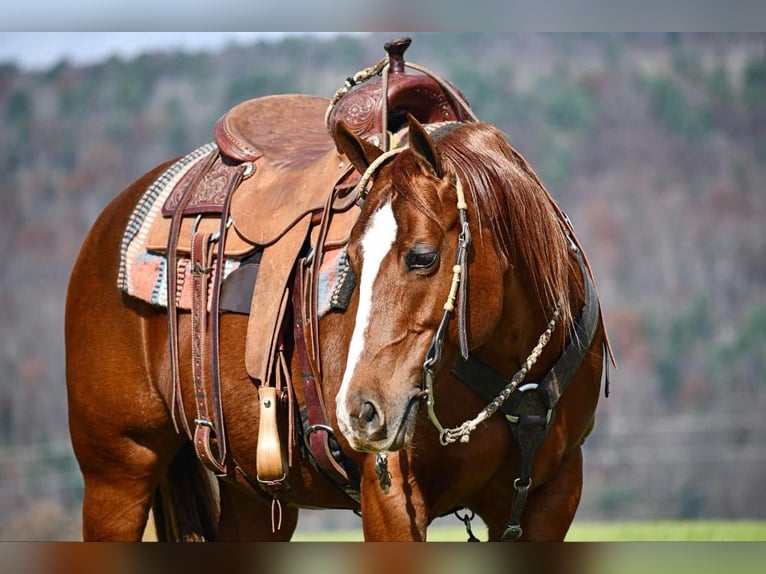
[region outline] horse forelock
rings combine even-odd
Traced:
[[[417,162],[411,154],[404,154],[397,161],[395,165],[390,165],[390,184],[387,188],[389,197],[392,201],[399,197],[438,224],[444,217],[437,199],[439,186],[445,184],[428,177],[420,172]]]

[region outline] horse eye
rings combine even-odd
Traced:
[[[405,256],[405,264],[408,270],[423,270],[431,268],[436,262],[438,258],[438,252],[434,251],[420,252],[415,249],[411,249]]]

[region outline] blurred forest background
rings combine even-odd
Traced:
[[[585,445],[585,490],[578,520],[672,518],[766,518],[766,169],[766,36],[759,34],[415,34],[407,58],[433,70],[460,87],[481,119],[497,124],[534,167],[571,218],[594,267],[620,369],[612,374],[612,396],[601,401],[596,429]],[[329,97],[352,73],[381,59],[383,43],[396,35],[336,36],[332,38],[288,37],[276,41],[233,45],[217,52],[162,52],[80,66],[63,61],[43,71],[31,72],[0,62],[0,532],[0,539],[78,539],[82,482],[69,445],[64,374],[63,307],[68,275],[82,239],[100,210],[127,184],[157,164],[212,140],[212,123],[232,105],[251,97],[282,92],[303,92]],[[325,519],[310,516],[312,527],[330,527],[340,519],[330,512]]]

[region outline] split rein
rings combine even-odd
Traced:
[[[462,184],[459,177],[455,176],[455,186],[457,198],[457,208],[461,229],[458,239],[456,261],[452,269],[452,278],[449,293],[443,307],[444,312],[426,354],[423,366],[424,379],[422,389],[414,399],[425,399],[429,419],[439,433],[440,443],[444,446],[457,442],[464,443],[469,442],[471,433],[482,423],[493,415],[519,386],[538,359],[550,339],[558,321],[561,305],[557,305],[545,330],[539,338],[537,344],[520,368],[497,396],[472,419],[466,421],[456,427],[446,429],[440,422],[435,412],[435,396],[434,392],[435,370],[442,357],[443,346],[450,320],[454,314],[459,290],[458,315],[458,335],[461,354],[465,360],[469,354],[467,336],[467,302],[468,254],[471,243],[471,236],[468,223],[467,204]],[[387,151],[373,161],[363,175],[356,187],[355,192],[361,200],[366,198],[368,184],[381,165],[391,158],[409,148],[405,146]]]

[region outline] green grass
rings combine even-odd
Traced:
[[[580,541],[674,541],[678,542],[697,541],[766,541],[766,521],[646,521],[642,522],[586,523],[574,524],[570,530],[567,540]]]
[[[766,521],[646,521],[644,522],[590,522],[574,523],[567,537],[568,541],[606,542],[663,541],[683,542],[690,541],[766,541]],[[298,532],[292,540],[299,541],[327,541],[331,542],[350,541],[362,541],[363,537],[360,529],[317,532]],[[464,541],[468,538],[462,526],[440,526],[429,529],[428,536],[429,541]],[[484,527],[474,523],[474,533],[482,540],[487,539]]]

